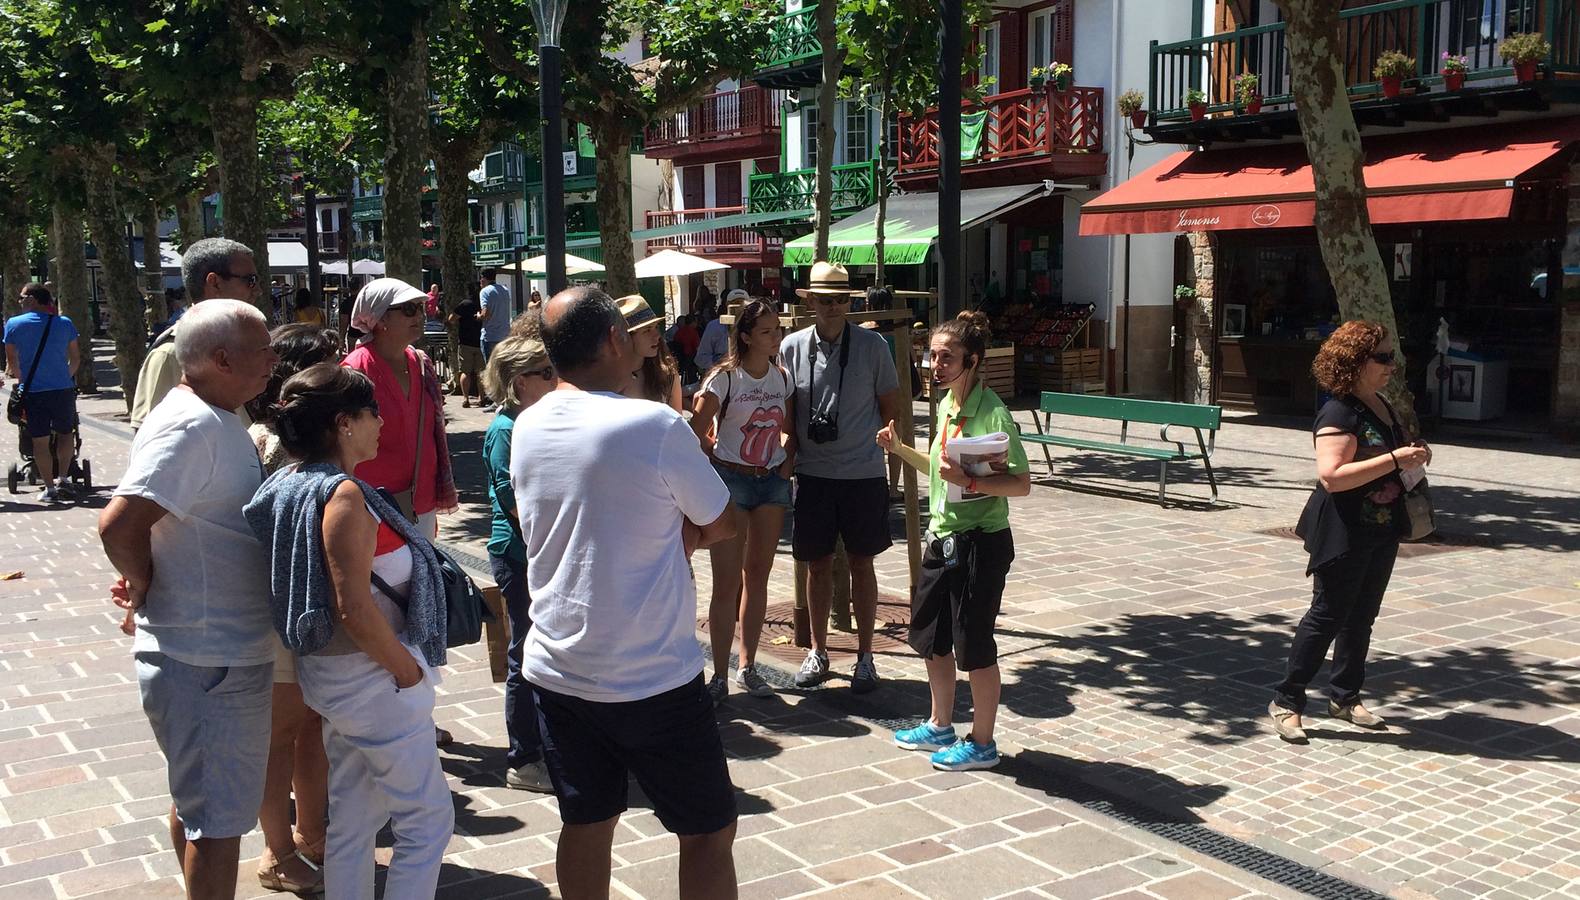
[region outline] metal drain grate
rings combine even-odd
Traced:
[[[1485,538],[1479,536],[1436,533],[1421,542],[1401,542],[1398,555],[1402,558],[1408,558],[1433,555],[1467,550],[1492,549],[1493,545]],[[1286,539],[1300,540],[1292,526],[1261,530],[1255,533]]]

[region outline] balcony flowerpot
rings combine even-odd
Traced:
[[[1039,76],[1033,76],[1028,79],[1029,88],[1034,91],[1042,89],[1044,85],[1044,78]]]
[[[1403,76],[1383,76],[1380,81],[1384,98],[1396,98],[1402,93]]]
[[[1515,63],[1513,67],[1517,83],[1528,83],[1536,80],[1538,65],[1538,60],[1528,60]]]
[[[1140,129],[1146,127],[1148,112],[1144,109],[1132,111],[1130,117],[1133,128]]]
[[[1456,92],[1462,89],[1465,83],[1466,73],[1462,72],[1445,72],[1443,75],[1445,87],[1447,91]]]
[[[1248,115],[1257,115],[1261,110],[1264,102],[1263,97],[1259,94],[1254,94],[1244,102],[1244,112]]]
[[[1069,90],[1073,83],[1073,75],[1069,74],[1063,74],[1055,77],[1052,82],[1053,86],[1057,91],[1064,92]]]
[[[1207,111],[1207,107],[1205,103],[1190,103],[1189,108],[1192,121],[1201,121],[1205,116]]]

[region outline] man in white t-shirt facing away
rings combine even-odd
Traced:
[[[266,551],[243,519],[242,509],[263,481],[262,466],[251,438],[233,411],[262,392],[276,362],[265,317],[248,302],[214,298],[192,308],[184,316],[173,345],[183,378],[146,417],[132,444],[127,470],[98,523],[104,551],[123,579],[114,590],[119,604],[135,611],[134,657],[144,711],[165,757],[172,802],[170,834],[191,897],[234,897],[241,837],[253,828],[262,797],[269,743],[274,648]]]
[[[552,297],[544,306],[541,335],[561,382],[557,389],[519,415],[513,430],[510,469],[527,557],[526,577],[532,626],[523,649],[522,673],[533,686],[547,764],[563,822],[556,855],[561,890],[566,898],[608,897],[613,834],[627,803],[627,775],[635,775],[663,826],[679,837],[679,896],[733,898],[737,896],[732,847],[736,826],[735,799],[711,701],[703,685],[703,656],[695,634],[696,598],[687,563],[690,552],[733,536],[736,526],[729,492],[704,455],[688,424],[668,406],[619,395],[640,361],[615,302],[597,288],[574,287]]]

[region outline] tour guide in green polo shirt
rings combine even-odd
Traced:
[[[1006,579],[1014,554],[1007,499],[1030,493],[1029,467],[1014,420],[1001,400],[979,377],[991,334],[985,314],[970,310],[933,330],[930,344],[933,385],[949,391],[940,407],[929,459],[931,524],[919,582],[916,586],[908,642],[926,661],[932,704],[930,719],[895,733],[896,743],[904,749],[930,750],[933,767],[951,771],[993,768],[1000,759],[992,736],[1001,692],[994,630]],[[997,433],[1008,435],[1008,447],[1003,457],[990,461],[992,474],[973,475],[950,457],[949,440]],[[971,732],[960,740],[952,726],[957,667],[969,675],[974,711]],[[880,445],[920,469],[919,455],[896,446],[892,422],[876,436]],[[949,500],[949,486],[958,486],[961,500]]]

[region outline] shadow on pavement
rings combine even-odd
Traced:
[[[1222,785],[1189,785],[1161,772],[1116,762],[1090,762],[1066,758],[1045,751],[1025,750],[1007,758],[996,771],[1011,776],[1016,784],[1055,797],[1090,805],[1092,792],[1081,787],[1085,785],[1126,798],[1132,797],[1137,784],[1146,784],[1145,807],[1151,814],[1138,816],[1152,821],[1175,823],[1200,823],[1204,821],[1192,808],[1205,807],[1227,794],[1229,789]],[[1126,809],[1135,817],[1137,809]],[[1127,808],[1140,805],[1127,803]]]
[[[446,862],[441,869],[439,888],[435,896],[436,900],[472,900],[482,897],[516,900],[535,900],[552,896],[550,889],[543,883],[529,876],[507,873],[494,873]]]
[[[1497,548],[1526,548],[1554,552],[1580,551],[1580,531],[1575,525],[1580,519],[1580,496],[1556,496],[1484,487],[1462,487],[1455,485],[1434,484],[1431,489],[1434,505],[1441,515],[1444,529],[1459,534],[1474,534],[1482,545]]]

